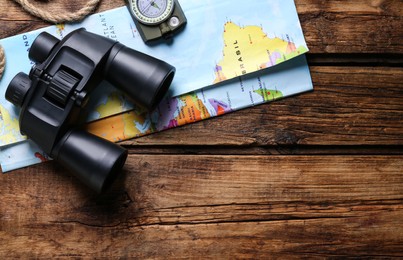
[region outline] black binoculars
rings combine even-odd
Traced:
[[[22,72],[16,75],[10,83],[6,91],[6,99],[16,106],[21,108],[19,122],[21,133],[28,136],[51,157],[63,165],[88,186],[98,192],[104,191],[113,181],[121,170],[127,158],[127,150],[116,144],[89,133],[81,129],[79,119],[80,110],[86,105],[91,93],[104,79],[121,90],[126,94],[136,103],[148,109],[152,109],[157,106],[168,90],[175,73],[175,68],[167,63],[129,48],[118,42],[89,32],[81,28],[66,35],[61,41],[46,32],[41,33],[34,41],[29,51],[29,57],[35,64],[28,75]]]

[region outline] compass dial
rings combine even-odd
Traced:
[[[174,4],[174,0],[131,0],[132,4],[132,9],[135,16],[139,21],[145,24],[149,24],[150,25],[159,23],[165,21],[171,14],[173,10]]]

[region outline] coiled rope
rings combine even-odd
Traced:
[[[5,69],[5,64],[6,60],[4,50],[2,46],[0,44],[0,80],[2,77],[3,73]]]
[[[54,12],[42,9],[32,4],[27,0],[13,0],[20,4],[25,10],[33,15],[38,17],[46,21],[53,23],[59,23],[80,21],[93,11],[94,11],[99,4],[101,0],[89,0],[82,8],[75,12],[71,13],[67,13],[57,14]],[[2,76],[5,69],[6,58],[3,47],[0,44],[0,80]]]

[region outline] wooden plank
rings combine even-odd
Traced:
[[[371,1],[361,0],[348,2],[337,0],[324,1],[320,0],[296,0],[296,5],[308,45],[312,53],[382,53],[387,54],[396,53],[403,54],[401,40],[403,36],[401,0],[387,0]],[[21,7],[10,0],[0,1],[0,26],[2,30],[0,34],[1,38],[43,27],[48,25],[23,11]],[[45,9],[55,10],[54,12],[74,11],[83,6],[83,1],[73,1],[55,0],[50,2],[35,1],[35,5],[41,6]],[[106,10],[123,5],[122,1],[116,0],[112,1],[102,1],[97,11]]]
[[[344,66],[379,67],[403,67],[403,55],[394,53],[389,54],[385,53],[375,53],[369,55],[365,53],[343,53],[327,53],[329,54],[319,53],[314,54],[309,52],[307,55],[307,60],[310,65],[317,66]]]
[[[214,145],[185,145],[149,145],[143,144],[141,145],[129,146],[131,154],[174,154],[211,155],[329,155],[327,156],[336,155],[403,155],[403,146],[395,145],[387,145],[383,146],[373,145],[339,145],[335,146],[331,145],[268,145],[258,146]]]
[[[403,156],[248,156],[130,155],[123,175],[109,193],[97,197],[79,184],[54,163],[48,163],[2,176],[0,186],[0,256],[32,258],[37,257],[46,258],[67,256],[88,257],[203,257],[207,256],[216,258],[241,257],[251,258],[267,256],[354,256],[358,257],[391,256],[402,256],[403,222]]]
[[[312,53],[402,53],[403,49],[401,42],[403,35],[402,21],[403,11],[401,0],[381,0],[373,1],[361,0],[348,2],[341,0],[321,1],[323,0],[295,0],[298,9],[303,30],[310,49]]]
[[[403,72],[401,68],[389,67],[365,67],[311,66],[311,72],[315,91],[297,96],[240,111],[217,118],[193,124],[125,142],[126,145],[213,145],[236,146],[245,145],[249,146],[312,145],[403,145],[403,91],[401,83],[403,79]]]
[[[384,210],[380,213],[369,216],[335,219],[320,219],[281,221],[270,221],[214,224],[186,225],[160,225],[141,227],[126,226],[105,228],[89,226],[78,223],[52,223],[30,228],[28,232],[1,232],[3,249],[0,255],[7,258],[54,258],[67,257],[90,258],[116,258],[189,259],[213,259],[246,258],[250,259],[263,258],[283,258],[292,259],[304,257],[314,258],[339,257],[369,258],[380,257],[402,257],[401,234],[397,233],[396,225],[401,225],[401,212]]]

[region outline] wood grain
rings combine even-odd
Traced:
[[[397,122],[403,122],[403,69],[393,67],[352,67],[330,66],[310,66],[315,91],[241,111],[179,128],[137,139],[133,139],[123,143],[127,145],[214,145],[236,146],[245,145],[252,147],[270,145],[274,146],[283,145],[403,145],[403,124]],[[211,131],[211,129],[222,129],[219,131]]]
[[[368,0],[351,1],[333,0],[329,1],[317,0],[295,0],[302,25],[308,45],[312,53],[402,53],[403,48],[400,42],[403,36],[402,19],[403,8],[400,0]]]
[[[99,196],[91,192],[54,161],[0,175],[0,258],[157,258],[205,258],[209,259],[256,258],[402,258],[403,253],[403,57],[402,0],[397,0],[295,0],[310,52],[308,56],[315,91],[219,117],[122,143],[130,152],[124,171],[109,192]],[[0,4],[0,39],[49,25],[25,12],[11,0],[2,0]],[[55,12],[78,10],[84,3],[78,0],[55,0],[49,1],[29,0]],[[124,5],[124,0],[101,1],[97,12]]]
[[[373,256],[401,256],[403,233],[402,207],[403,156],[275,156],[235,156],[131,155],[125,169],[125,173],[110,192],[100,197],[95,196],[70,177],[60,173],[59,165],[49,163],[33,167],[28,170],[5,175],[0,183],[1,208],[8,210],[0,212],[0,255],[31,257],[59,257],[63,256],[92,257],[201,257],[208,255],[213,258],[233,256],[252,258],[271,254],[285,257],[315,255],[341,256],[352,255],[364,257]]]

